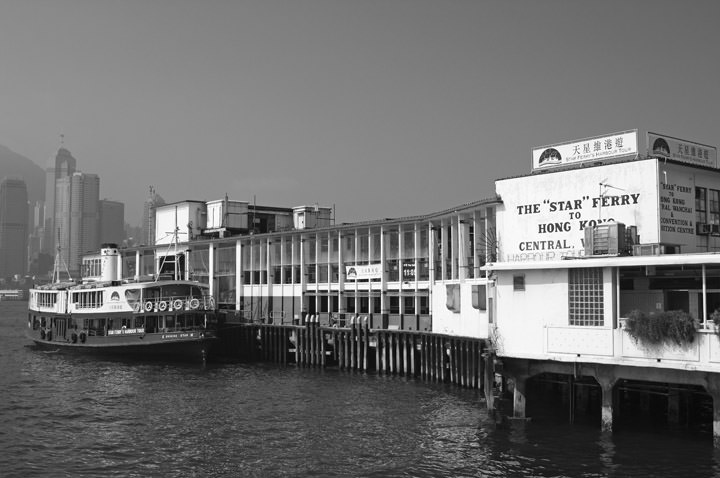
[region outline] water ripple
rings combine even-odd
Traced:
[[[25,309],[0,303],[0,388],[2,395],[0,402],[0,469],[3,477],[49,476],[126,477],[432,477],[582,477],[685,476],[690,468],[697,477],[718,476],[718,456],[707,442],[625,433],[607,437],[593,427],[546,426],[501,422],[486,412],[479,392],[398,377],[258,364],[221,364],[199,365],[105,360],[75,355],[48,354],[28,345],[23,335]]]

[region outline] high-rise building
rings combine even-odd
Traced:
[[[124,203],[107,199],[102,199],[99,206],[100,210],[100,243],[110,243],[121,244],[125,237],[124,210]]]
[[[58,179],[72,176],[76,170],[76,160],[67,149],[61,147],[55,156],[49,159],[46,168],[45,210],[44,239],[42,243],[43,252],[51,254],[55,254],[55,242],[57,239],[57,233],[54,214],[56,209],[56,182]]]
[[[80,270],[81,261],[83,253],[96,251],[100,247],[99,234],[100,222],[99,199],[99,175],[76,172],[72,176],[57,178],[55,185],[55,228],[57,232],[61,257],[72,275],[76,276]]]
[[[142,238],[139,242],[140,244],[153,245],[155,244],[155,210],[158,206],[162,206],[166,204],[165,200],[157,193],[151,185],[148,197],[144,203],[142,225]]]
[[[25,181],[17,178],[4,178],[0,184],[0,278],[7,278],[17,274],[23,276],[27,271],[28,245],[28,195]]]

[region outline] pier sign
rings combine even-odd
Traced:
[[[661,242],[671,244],[695,244],[696,226],[695,208],[696,190],[693,178],[683,171],[683,166],[667,164],[662,166],[658,179],[659,201],[660,232]],[[691,251],[690,247],[684,250]]]
[[[675,160],[707,167],[718,168],[717,155],[717,148],[715,147],[679,139],[664,135],[648,132],[647,135],[647,146],[649,155]]]
[[[381,279],[383,270],[381,263],[375,263],[377,264],[353,265],[345,266],[346,270],[346,279],[349,280],[377,279]]]
[[[630,130],[609,135],[593,137],[572,142],[544,146],[532,150],[533,166],[534,171],[594,161],[606,160],[626,156],[638,155],[638,137],[637,130]]]
[[[642,242],[659,242],[658,212],[658,189],[656,159],[608,164],[601,168],[582,168],[559,171],[552,174],[533,175],[496,181],[496,192],[503,198],[503,209],[498,213],[499,254],[502,261],[543,261],[585,256],[585,229],[612,221],[636,227]],[[676,194],[677,200],[688,201],[684,191],[681,196]]]

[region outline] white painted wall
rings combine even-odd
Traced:
[[[436,333],[475,338],[488,338],[488,310],[480,310],[472,307],[472,285],[486,288],[484,279],[461,282],[455,281],[449,281],[432,285],[432,331]],[[446,285],[458,285],[460,293],[460,311],[456,312],[447,308],[447,290]]]
[[[616,294],[611,268],[603,268],[604,322],[603,326],[570,326],[569,321],[569,302],[568,269],[543,269],[512,271],[498,271],[496,286],[497,317],[495,334],[499,341],[499,354],[505,356],[536,358],[551,358],[557,353],[577,353],[597,355],[613,355],[612,336],[610,332],[617,324],[613,298]],[[516,275],[525,275],[525,291],[514,290],[512,278]],[[609,339],[604,342],[598,338],[597,330],[603,330],[601,336]]]
[[[155,233],[155,244],[169,244],[173,242],[173,232],[177,225],[178,231],[178,242],[186,242],[189,240],[188,233],[188,224],[192,223],[192,236],[196,235],[206,228],[206,207],[205,203],[195,202],[182,202],[174,204],[161,206],[156,209]]]
[[[544,270],[510,271],[502,271],[497,274],[496,291],[496,322],[499,354],[505,356],[538,356],[544,354],[544,339],[545,327],[549,325],[568,325],[568,289],[567,284],[568,274],[567,269],[542,269]],[[525,291],[513,291],[513,276],[525,274]]]
[[[207,229],[214,229],[224,227],[248,229],[248,203],[243,201],[217,200],[207,202]],[[225,224],[222,223],[225,219]]]

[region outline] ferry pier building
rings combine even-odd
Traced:
[[[488,406],[493,407],[492,384],[497,375],[511,384],[513,416],[523,420],[547,392],[567,409],[570,420],[589,414],[608,432],[631,416],[656,413],[670,426],[706,427],[720,443],[720,337],[720,209],[720,177],[716,148],[648,132],[643,153],[635,130],[533,150],[533,169],[529,175],[497,180],[492,197],[425,215],[335,225],[332,209],[318,206],[268,207],[241,201],[184,201],[155,208],[156,244],[123,250],[123,277],[176,273],[208,284],[227,323],[262,327],[264,353],[275,346],[285,360],[290,349],[297,363],[324,365],[326,356],[341,366],[411,374],[485,389]]]
[[[504,375],[513,381],[513,416],[523,419],[532,403],[531,393],[554,392],[569,411],[570,420],[593,409],[604,430],[612,430],[615,423],[643,415],[666,422],[667,427],[702,428],[709,420],[716,445],[720,437],[720,253],[720,171],[717,164],[717,150],[713,147],[648,133],[646,155],[637,154],[637,130],[565,144],[549,146],[534,151],[533,174],[496,181],[496,192],[501,200],[496,212],[499,250],[497,260],[485,266],[496,319],[490,330]],[[585,151],[608,154],[583,157]]]
[[[475,387],[491,382],[484,377],[483,354],[487,355],[487,342],[493,307],[488,307],[485,262],[496,260],[495,211],[499,201],[493,197],[442,211],[418,216],[334,225],[331,208],[312,206],[279,208],[226,199],[208,202],[187,200],[155,208],[156,244],[122,250],[122,276],[129,278],[157,274],[172,274],[210,284],[211,292],[228,326],[259,325],[269,334],[291,334],[263,347],[284,348],[279,354],[284,357],[289,347],[297,360],[324,365],[326,356],[358,368],[397,371],[442,380],[451,377],[453,382]],[[309,326],[318,344],[309,358],[302,355],[298,341]]]

